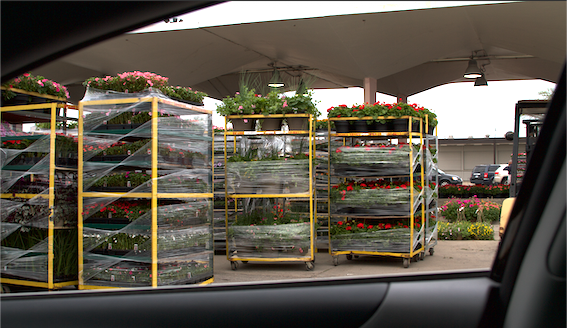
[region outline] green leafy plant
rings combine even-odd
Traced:
[[[298,93],[296,92],[294,96],[288,97],[284,97],[283,108],[283,114],[300,114],[304,113],[311,114],[317,117],[322,114],[318,111],[312,98],[312,93],[308,92],[304,94]]]
[[[198,103],[202,103],[204,98],[209,95],[203,92],[194,90],[190,87],[172,86],[164,86],[159,89],[166,95],[171,98],[176,98],[180,99],[194,102]]]

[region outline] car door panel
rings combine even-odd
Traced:
[[[24,316],[26,326],[57,327],[100,327],[103,319],[105,327],[169,327],[182,326],[217,327],[361,327],[398,327],[412,324],[422,327],[451,327],[454,318],[458,317],[467,322],[462,327],[475,327],[480,320],[489,290],[494,287],[487,271],[476,271],[438,274],[377,278],[373,277],[324,281],[296,281],[281,283],[234,284],[156,289],[69,292],[8,295],[2,299],[2,327],[21,327]]]

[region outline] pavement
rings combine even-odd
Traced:
[[[249,262],[245,264],[238,261],[238,270],[232,270],[230,264],[225,255],[214,255],[214,284],[219,284],[245,282],[274,281],[302,279],[321,279],[325,278],[407,274],[415,273],[438,272],[450,270],[483,269],[490,269],[492,265],[499,244],[498,231],[498,225],[494,225],[495,240],[491,241],[464,240],[456,241],[439,241],[434,248],[434,255],[426,254],[424,260],[410,263],[409,268],[403,268],[402,259],[397,257],[360,256],[351,260],[347,260],[345,255],[339,255],[339,264],[335,266],[328,251],[321,249],[315,256],[315,265],[313,271],[307,271],[304,262]]]

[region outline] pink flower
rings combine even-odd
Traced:
[[[285,100],[283,106],[284,108],[289,106],[287,104],[287,99],[286,102]]]

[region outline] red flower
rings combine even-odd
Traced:
[[[403,225],[404,228],[408,228],[408,226],[407,225]]]
[[[364,224],[362,223],[360,223],[356,225],[358,226],[356,227],[360,228],[364,228]]]
[[[373,227],[373,225],[370,225],[366,228],[368,229],[372,229]]]
[[[350,231],[352,228],[349,226],[347,226],[346,229],[348,231]]]
[[[345,108],[348,106],[346,105],[342,104],[344,105],[340,105],[337,107],[341,107]]]
[[[346,190],[348,191],[352,191],[353,189],[353,187],[349,185]]]
[[[343,224],[342,220],[341,222],[340,220],[337,224],[340,226],[344,225]]]
[[[385,224],[385,229],[391,229],[391,227],[392,227],[390,223],[386,223],[388,224]]]

